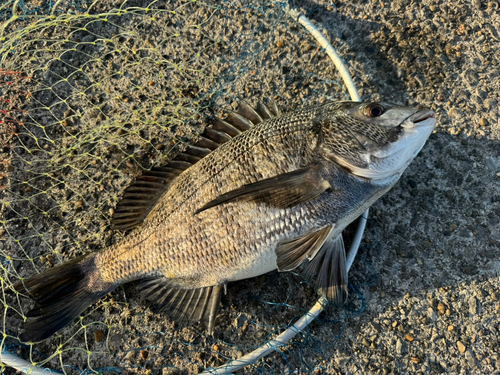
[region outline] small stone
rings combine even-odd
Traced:
[[[105,335],[104,334],[101,330],[97,330],[94,334],[95,341],[97,342],[101,342],[103,339]]]
[[[486,118],[482,117],[481,117],[479,121],[480,126],[484,126],[488,125],[488,120]]]
[[[146,350],[142,350],[140,353],[140,358],[144,360],[146,360],[148,357],[148,351]]]
[[[452,232],[457,228],[457,224],[453,223],[451,225],[450,223],[449,230]]]
[[[469,300],[469,313],[472,315],[476,315],[477,311],[477,302],[475,297],[473,295]]]
[[[115,209],[111,208],[109,210],[109,215],[112,216],[113,216],[115,211],[113,210]]]
[[[417,364],[421,361],[419,359],[415,357],[411,357],[412,362],[415,362],[413,363]]]
[[[162,370],[162,375],[179,375],[180,373],[178,369],[169,367],[164,367]]]
[[[397,354],[402,354],[402,344],[400,340],[398,339],[396,343],[396,347],[395,347]]]
[[[465,352],[466,348],[460,341],[457,341],[457,345],[458,349],[460,352],[461,353],[463,354]]]
[[[448,331],[453,331],[454,327],[453,325],[449,325],[448,327]]]
[[[465,357],[468,362],[470,367],[473,368],[476,366],[475,359],[470,350],[469,350],[465,352]]]
[[[255,333],[255,337],[259,340],[260,340],[264,338],[268,335],[268,332],[264,330],[260,330]]]
[[[348,362],[350,361],[351,357],[349,356],[344,356],[346,357],[335,358],[335,361],[339,367],[345,367]]]
[[[435,12],[437,9],[438,8],[434,5],[432,5],[429,7],[432,12]]]
[[[216,344],[214,344],[212,348],[214,349],[212,350],[219,351],[220,350],[219,346]]]
[[[411,342],[415,339],[414,338],[412,335],[408,334],[406,334],[405,337],[406,340],[410,342]]]
[[[439,302],[437,308],[440,313],[441,314],[445,314],[446,310],[446,306],[441,302]]]

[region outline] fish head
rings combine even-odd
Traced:
[[[337,163],[354,175],[382,185],[394,183],[422,148],[436,125],[435,112],[428,110],[421,110],[411,107],[382,102],[342,102],[327,105],[317,118],[316,123],[320,135],[318,147],[320,154],[327,159]]]

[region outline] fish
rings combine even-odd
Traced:
[[[123,284],[139,280],[138,291],[176,321],[202,322],[211,334],[214,330],[221,294],[229,282],[255,277],[274,270],[298,273],[311,282],[326,300],[341,307],[348,299],[348,279],[342,231],[394,185],[423,146],[436,125],[435,112],[383,102],[330,102],[282,113],[275,102],[259,103],[255,108],[241,100],[238,109],[223,119],[216,117],[212,126],[206,127],[199,140],[163,166],[155,167],[141,175],[124,191],[122,200],[116,207],[111,223],[115,229],[129,232],[122,241],[103,249],[74,259],[16,283],[14,291],[35,300],[34,307],[27,314],[19,340],[34,342],[46,339],[73,321],[89,306]]]

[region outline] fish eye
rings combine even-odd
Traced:
[[[364,114],[369,117],[378,117],[382,115],[383,113],[383,107],[377,104],[370,104],[366,106],[364,110]]]

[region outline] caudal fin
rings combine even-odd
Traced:
[[[24,342],[29,341],[36,342],[47,338],[68,324],[82,313],[87,307],[107,294],[114,289],[117,285],[96,281],[94,261],[89,257],[82,256],[45,271],[33,277],[15,284],[14,288],[19,292],[27,295],[35,300],[34,308],[26,314],[27,318],[24,326],[25,330],[18,338]]]

